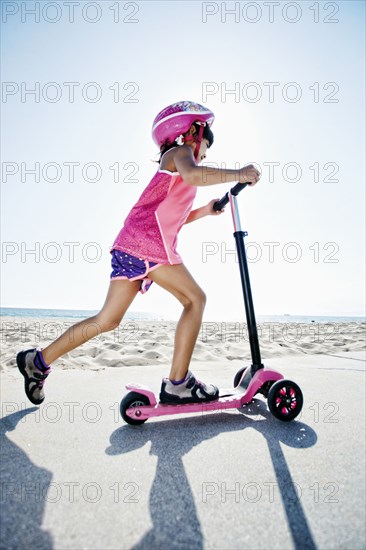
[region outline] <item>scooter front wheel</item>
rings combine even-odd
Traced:
[[[127,415],[126,411],[131,408],[145,406],[150,404],[148,397],[144,395],[137,392],[130,392],[125,395],[121,401],[120,406],[120,412],[122,417],[125,422],[131,425],[139,425],[144,423],[148,419],[143,419],[141,420],[137,418],[133,418]]]
[[[245,368],[241,368],[236,374],[234,378],[233,385],[233,386],[235,389],[238,385],[242,376],[244,371],[245,371],[247,367],[243,367]]]
[[[303,404],[303,396],[300,388],[294,381],[282,379],[275,382],[271,387],[268,393],[268,406],[271,413],[278,419],[285,422],[288,422],[294,419],[301,411]]]

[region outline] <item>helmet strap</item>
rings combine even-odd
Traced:
[[[205,125],[205,123],[197,123],[201,125],[200,126],[199,132],[197,138],[193,135],[189,134],[188,136],[183,136],[182,141],[184,143],[191,141],[195,142],[196,144],[195,150],[194,153],[194,157],[197,159],[201,143]]]
[[[198,138],[194,141],[196,141],[196,146],[194,154],[194,156],[197,160],[198,156],[200,147],[202,140],[203,133],[204,131],[205,123],[201,123],[200,126]]]

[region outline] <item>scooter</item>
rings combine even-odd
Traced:
[[[229,201],[234,225],[234,234],[241,278],[246,315],[252,361],[252,365],[239,369],[234,378],[234,392],[220,396],[217,400],[207,402],[183,404],[162,404],[158,402],[154,393],[147,387],[133,383],[126,385],[126,389],[130,391],[123,398],[120,404],[120,413],[125,422],[132,425],[138,425],[144,423],[148,418],[161,416],[213,411],[237,408],[238,409],[251,402],[256,394],[262,394],[267,400],[268,407],[273,416],[281,421],[288,422],[297,417],[302,409],[303,397],[301,389],[295,382],[285,379],[283,375],[274,369],[265,367],[262,363],[252,296],[244,239],[247,235],[247,231],[242,231],[240,221],[237,199],[237,195],[245,188],[247,184],[238,183],[218,201],[214,203],[214,210],[221,210]]]

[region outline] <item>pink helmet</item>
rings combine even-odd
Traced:
[[[152,127],[152,137],[154,141],[159,148],[165,143],[172,144],[181,135],[187,132],[192,124],[196,122],[201,123],[199,137],[193,138],[197,145],[196,146],[195,156],[197,157],[202,137],[205,124],[211,126],[215,118],[213,112],[207,108],[197,103],[189,101],[181,101],[164,108],[155,118]]]

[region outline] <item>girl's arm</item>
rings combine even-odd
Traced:
[[[260,177],[260,173],[252,164],[237,170],[231,169],[221,169],[204,166],[198,166],[195,162],[192,149],[187,146],[183,145],[175,148],[173,159],[177,170],[180,174],[185,182],[194,186],[204,186],[236,181],[243,183],[256,184]]]
[[[221,199],[213,199],[206,205],[197,209],[191,211],[187,218],[185,222],[185,224],[190,223],[197,220],[209,215],[218,215],[222,214],[225,210],[223,209],[218,211],[214,211],[213,208],[213,204],[219,200]]]

